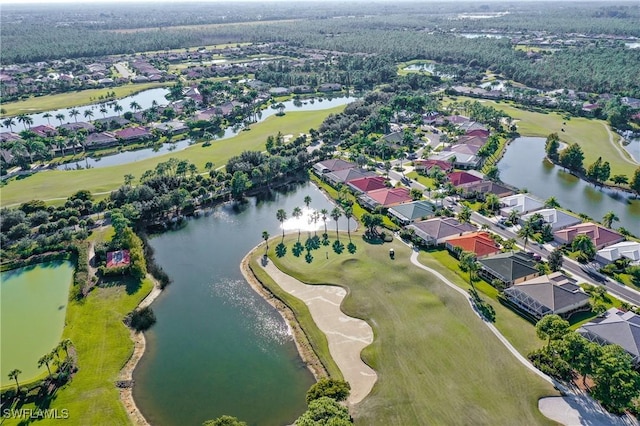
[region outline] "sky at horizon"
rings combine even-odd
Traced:
[[[0,7],[4,5],[37,4],[80,4],[103,4],[107,5],[115,3],[125,3],[129,4],[138,3],[200,3],[204,2],[213,3],[240,2],[276,2],[283,3],[316,2],[321,0],[8,0],[0,0]],[[406,2],[437,2],[446,3],[450,2],[457,3],[492,3],[509,2],[513,3],[513,0],[400,0]],[[628,3],[634,1],[626,0],[562,0],[573,2],[607,2]],[[372,0],[322,0],[324,2],[337,2],[341,3],[348,2],[369,2]],[[549,2],[558,0],[524,0],[527,2]],[[392,2],[395,0],[373,0],[377,2]]]

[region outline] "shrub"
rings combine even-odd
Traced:
[[[320,380],[309,388],[306,394],[306,399],[307,403],[323,397],[328,397],[338,401],[342,401],[346,399],[350,392],[350,385],[347,381],[325,378]]]
[[[130,326],[135,330],[139,332],[147,330],[156,322],[156,318],[154,313],[150,307],[146,307],[139,310],[133,311],[130,315]]]

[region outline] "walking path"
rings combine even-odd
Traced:
[[[603,127],[604,126],[608,134],[609,138],[609,142],[616,150],[620,155],[621,158],[625,161],[636,166],[640,164],[632,158],[629,158],[630,154],[623,149],[614,141],[614,137],[613,133],[610,128],[607,124],[603,123]]]
[[[347,293],[343,288],[336,286],[305,284],[281,271],[272,262],[268,262],[262,267],[283,290],[301,300],[306,304],[315,323],[322,332],[326,335],[331,356],[340,369],[345,379],[351,385],[351,392],[347,402],[352,405],[358,403],[368,395],[377,379],[377,373],[363,362],[360,356],[362,349],[373,342],[373,332],[369,324],[362,320],[347,316],[340,309],[341,303]]]

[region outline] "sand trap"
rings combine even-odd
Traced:
[[[303,301],[307,306],[316,325],[327,337],[330,354],[351,386],[351,393],[348,399],[348,404],[355,404],[361,401],[369,394],[377,379],[377,373],[363,362],[360,357],[361,350],[373,342],[373,332],[371,328],[365,321],[347,316],[340,309],[340,305],[346,294],[345,290],[337,286],[317,285],[308,285],[284,273],[274,266],[272,262],[268,262],[264,268],[274,281],[285,291]]]
[[[629,425],[629,423],[618,417],[607,412],[592,400],[590,401],[586,398],[573,395],[562,397],[551,397],[539,399],[538,408],[545,416],[566,426],[597,425],[605,425],[609,426],[624,425]]]

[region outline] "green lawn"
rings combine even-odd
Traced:
[[[192,146],[184,150],[132,163],[109,167],[67,171],[59,170],[42,172],[20,179],[12,179],[2,190],[2,206],[17,204],[34,199],[50,200],[57,198],[66,198],[82,188],[94,193],[102,193],[111,191],[122,185],[124,175],[132,174],[138,179],[145,170],[153,169],[155,165],[172,157],[187,160],[193,163],[202,171],[209,160],[217,166],[225,164],[230,157],[240,154],[243,150],[264,150],[266,138],[279,132],[295,135],[308,132],[310,128],[317,128],[328,114],[340,112],[345,106],[339,106],[331,109],[306,112],[291,112],[282,117],[273,116],[260,123],[253,125],[250,131],[244,131],[232,138],[221,141],[214,141],[210,147],[204,147],[200,144]]]
[[[107,288],[95,288],[83,302],[70,302],[66,314],[66,325],[62,337],[71,339],[78,355],[78,371],[69,384],[58,391],[49,408],[58,410],[67,409],[70,417],[64,423],[70,425],[118,425],[130,423],[126,412],[119,398],[119,393],[115,385],[120,371],[133,352],[133,343],[129,336],[129,331],[122,321],[126,314],[132,311],[151,290],[153,286],[151,281],[145,280],[137,286],[130,282],[125,281]],[[59,424],[59,420],[42,420],[38,425]],[[32,403],[21,408],[36,409]],[[3,424],[12,425],[17,424],[8,419]],[[103,235],[108,239],[110,232],[106,231]]]
[[[308,283],[343,285],[350,291],[342,306],[346,314],[367,320],[374,330],[375,341],[363,351],[362,358],[378,372],[378,380],[371,394],[354,409],[355,424],[370,425],[450,424],[494,425],[499,424],[553,424],[542,416],[536,407],[540,397],[556,394],[551,386],[522,366],[502,345],[471,309],[466,299],[427,273],[409,263],[410,248],[396,241],[382,245],[372,245],[364,242],[359,234],[354,233],[353,240],[357,247],[355,254],[329,252],[328,259],[313,252],[315,258],[308,264],[303,256],[295,258],[291,249],[295,235],[284,240],[290,248],[284,257],[271,256],[274,262],[285,271]],[[395,260],[389,259],[388,248],[395,248]],[[341,234],[341,242],[347,243],[346,235]]]
[[[4,103],[2,105],[6,112],[4,115],[32,114],[57,109],[74,107],[92,104],[98,101],[98,98],[112,92],[116,92],[116,98],[122,98],[149,89],[168,86],[168,83],[158,82],[130,84],[111,88],[89,89],[71,92],[34,97],[30,97],[24,100],[12,102]]]
[[[585,167],[592,163],[600,156],[611,164],[611,175],[623,174],[631,178],[637,166],[630,163],[615,148],[609,141],[609,136],[606,129],[606,121],[578,117],[574,117],[569,120],[565,120],[562,115],[555,112],[545,113],[534,112],[518,108],[512,103],[483,100],[482,105],[494,107],[505,112],[518,121],[518,132],[523,136],[532,136],[545,137],[554,132],[558,133],[562,141],[568,143],[579,143],[585,155]],[[478,99],[461,96],[457,96],[457,101],[462,102],[466,100],[472,101],[478,101]],[[614,143],[618,143],[619,137],[614,134]]]

